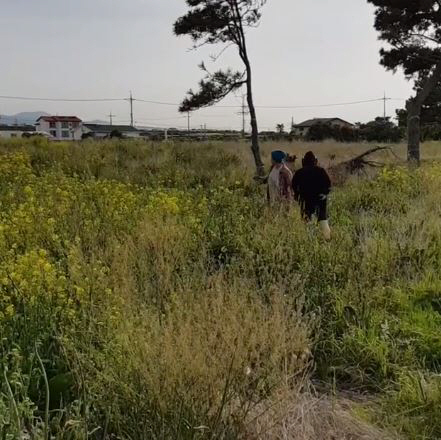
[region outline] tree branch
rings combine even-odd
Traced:
[[[211,58],[212,62],[216,62],[231,46],[235,45],[235,43],[233,42],[224,47],[217,55],[210,55],[210,60]]]
[[[438,45],[439,46],[441,45],[441,41],[427,35],[419,33],[413,33],[409,34],[410,37],[414,37],[421,38],[434,43]]]
[[[206,77],[199,82],[199,91],[195,92],[190,90],[187,97],[183,101],[179,108],[180,113],[184,113],[206,107],[208,107],[219,102],[227,96],[231,92],[241,87],[246,83],[246,79],[244,80],[245,73],[237,72],[232,72],[231,70],[223,71],[218,71],[212,74],[208,72],[202,62],[200,68],[206,72]]]

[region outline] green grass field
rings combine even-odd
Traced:
[[[172,144],[129,141],[64,144],[17,140],[0,143],[0,439],[69,439],[259,439],[276,440],[387,439],[430,440],[441,439],[441,161],[441,144],[423,145],[423,167],[413,171],[404,166],[405,146],[399,145],[378,157],[388,165],[368,178],[353,178],[333,191],[331,199],[332,243],[323,242],[317,229],[302,223],[297,206],[277,211],[266,206],[265,187],[254,182],[251,155],[246,144]],[[371,145],[303,144],[264,144],[266,164],[272,148],[282,148],[298,156],[312,148],[325,166],[350,158]]]

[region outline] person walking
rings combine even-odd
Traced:
[[[300,203],[302,217],[305,221],[310,222],[315,214],[317,217],[320,228],[326,241],[331,239],[331,232],[328,221],[327,204],[328,196],[331,190],[331,182],[329,177],[324,168],[318,166],[318,161],[313,152],[309,151],[305,155],[302,161],[302,168],[297,171],[294,176],[292,182],[292,186],[295,200]]]
[[[285,162],[287,155],[282,151],[273,151],[271,155],[272,163],[272,167],[268,177],[268,198],[270,205],[276,205],[283,201],[290,202],[294,201],[294,196],[292,186],[293,173],[288,167]]]

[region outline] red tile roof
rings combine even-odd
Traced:
[[[78,117],[74,116],[42,116],[37,119],[37,122],[41,120],[43,120],[47,122],[83,122]]]

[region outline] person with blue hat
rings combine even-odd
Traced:
[[[292,181],[293,175],[291,171],[285,163],[287,156],[285,152],[278,150],[272,152],[271,156],[272,162],[272,167],[268,179],[268,200],[272,206],[284,201],[292,202],[294,200],[294,196],[292,188]]]

